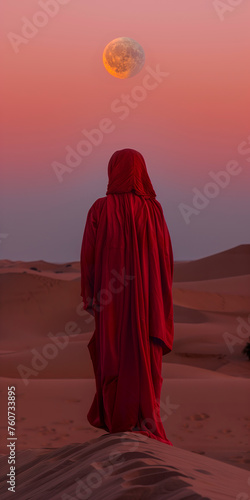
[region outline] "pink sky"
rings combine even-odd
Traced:
[[[126,2],[65,0],[45,0],[40,3],[33,0],[13,0],[2,5],[2,33],[1,50],[5,76],[1,86],[2,99],[1,184],[3,188],[1,203],[0,233],[9,235],[0,240],[1,258],[29,260],[42,259],[54,261],[79,260],[79,247],[88,209],[97,198],[105,196],[107,184],[107,162],[113,152],[124,147],[131,147],[141,152],[145,158],[150,176],[170,229],[176,259],[198,258],[239,244],[250,242],[248,229],[249,205],[248,201],[250,144],[249,113],[250,104],[249,31],[250,4],[245,0],[230,8],[230,1],[225,1],[225,11],[219,14],[212,1],[188,0],[146,2],[131,0]],[[146,60],[144,68],[133,78],[121,80],[108,74],[102,63],[102,52],[108,42],[119,36],[130,36],[143,46]],[[59,182],[52,165],[55,161],[65,163],[67,145],[74,149],[83,138],[82,129],[97,129],[103,118],[108,118],[115,129],[103,138],[72,172],[63,174],[63,181]],[[186,223],[180,209],[181,204],[191,205],[195,187],[202,191],[211,178],[208,172],[225,170],[230,159],[238,162],[240,173],[231,177],[228,186],[223,189],[199,213],[190,217],[190,224]],[[123,121],[112,109],[112,103],[124,94],[133,95],[135,87],[142,86],[148,67],[154,69],[158,66],[169,74],[132,109]],[[23,36],[25,22],[24,18],[46,24],[25,42],[14,46],[13,34]],[[57,12],[54,17],[37,14],[43,10],[42,5],[54,5]]]

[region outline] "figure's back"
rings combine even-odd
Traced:
[[[150,334],[161,339],[165,345],[165,354],[172,347],[171,342],[173,315],[172,295],[171,291],[173,272],[173,259],[171,242],[167,226],[160,203],[154,199],[146,199],[132,192],[110,195],[98,199],[92,206],[96,223],[95,268],[94,292],[101,320],[108,316],[119,318],[123,317],[123,329],[126,323],[129,330],[133,329],[136,322],[141,323],[144,337],[149,338]],[[116,324],[114,333],[116,340],[118,336]],[[127,316],[124,311],[125,306],[127,310]]]

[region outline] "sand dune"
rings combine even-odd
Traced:
[[[175,262],[174,271],[174,281],[196,281],[244,275],[250,274],[250,244],[244,244],[225,251],[193,261],[180,261]],[[61,264],[53,263],[49,263],[42,260],[26,262],[20,261],[13,261],[5,259],[0,261],[0,270],[3,269],[19,268],[23,270],[27,270],[31,267],[36,267],[38,271],[47,271],[71,272],[80,271],[80,265],[79,261],[63,263]]]
[[[161,398],[161,415],[167,436],[174,445],[197,453],[201,452],[207,456],[221,460],[245,468],[249,467],[249,444],[250,424],[248,395],[250,388],[250,379],[222,374],[215,376],[209,376],[201,369],[190,371],[186,367],[178,366],[171,377],[171,366],[167,364],[163,371],[164,377]],[[66,443],[83,442],[97,435],[103,434],[104,431],[90,426],[87,420],[87,412],[91,404],[95,390],[95,382],[94,378],[76,379],[50,379],[42,378],[42,374],[35,379],[28,379],[27,385],[19,378],[1,378],[1,385],[2,393],[5,397],[7,385],[15,385],[17,395],[18,419],[16,427],[18,439],[18,449],[25,449],[29,447],[46,447],[61,446]],[[2,435],[7,427],[6,406],[2,405],[0,410],[1,415]],[[2,441],[0,449],[0,453],[6,453],[6,442]]]
[[[181,288],[185,290],[206,291],[210,293],[214,293],[227,294],[231,291],[233,291],[235,295],[242,295],[250,298],[250,274],[244,275],[224,278],[205,280],[181,282],[174,283],[173,287],[177,289]]]
[[[47,336],[49,332],[56,334],[65,333],[65,325],[70,321],[76,323],[81,332],[89,331],[94,323],[94,319],[87,313],[81,309],[82,299],[80,295],[80,286],[74,281],[67,281],[55,278],[49,278],[42,275],[44,274],[35,274],[34,270],[32,274],[8,273],[0,274],[0,291],[1,309],[0,322],[2,334],[2,341],[8,340],[9,344],[15,346],[15,340],[18,339],[18,344],[34,345],[34,337]],[[9,334],[10,330],[12,332],[11,339]]]
[[[247,340],[247,329],[244,336],[239,328],[239,319],[250,327],[250,270],[249,265],[250,245],[243,245],[197,261],[175,263],[175,282],[173,287],[175,330],[173,351],[163,357],[162,374],[161,414],[167,437],[174,443],[173,448],[148,438],[139,444],[138,452],[123,454],[126,461],[94,489],[92,498],[137,498],[204,498],[213,500],[219,498],[236,498],[241,494],[250,496],[247,482],[249,463],[250,408],[249,404],[250,364],[242,350]],[[1,401],[0,410],[2,435],[6,434],[6,386],[15,384],[17,396],[17,421],[19,481],[18,499],[63,499],[64,492],[74,498],[76,477],[88,479],[88,473],[101,471],[101,462],[107,459],[108,452],[117,450],[119,439],[89,425],[87,415],[95,390],[94,374],[87,347],[95,327],[95,320],[82,309],[80,291],[80,262],[57,264],[41,261],[26,262],[0,261],[0,321]],[[225,332],[237,340],[231,351],[227,345]],[[1,440],[0,452],[6,454],[6,440]],[[25,381],[22,369],[32,369]],[[136,439],[136,433],[125,433],[131,439]],[[6,491],[5,478],[2,487]]]
[[[35,499],[66,500],[80,498],[93,498],[102,500],[135,499],[165,499],[226,500],[241,498],[248,498],[249,490],[249,473],[238,468],[223,463],[179,448],[166,445],[147,438],[140,439],[137,433],[126,432],[109,435],[104,435],[83,444],[77,442],[54,450],[29,450],[18,453],[17,458],[20,470],[15,497],[21,500]],[[2,456],[1,461],[2,473],[0,491],[2,500],[10,498],[10,494],[6,493],[5,475],[7,471],[6,460]]]
[[[81,308],[80,284],[78,280],[73,279],[68,280],[53,278],[32,271],[26,274],[15,272],[10,273],[5,270],[0,276],[0,291],[1,309],[0,324],[2,333],[1,344],[2,349],[15,349],[16,344],[31,347],[34,343],[34,337],[45,337],[51,332],[55,335],[65,333],[65,325],[70,321],[76,323],[78,329],[83,333],[94,330],[95,320]],[[240,280],[242,280],[242,293],[237,295],[233,292],[235,279],[223,280],[222,284],[219,279],[208,284],[209,291],[206,290],[206,282],[175,283],[173,289],[175,323],[198,324],[209,322],[209,312],[225,313],[236,313],[244,316],[250,309],[250,299],[247,287],[249,280],[249,276],[237,278],[237,291],[240,291]],[[10,338],[9,331],[13,332]],[[227,293],[223,291],[227,288]]]
[[[244,244],[246,245],[240,245],[234,248],[200,259],[194,261],[180,262],[181,263],[176,262],[174,268],[174,282],[185,281],[194,281],[207,280],[227,277],[250,274],[250,245]]]
[[[8,270],[9,273],[13,269],[20,269],[21,271],[26,270],[26,271],[31,270],[39,272],[48,271],[56,272],[69,273],[76,271],[80,272],[80,262],[72,262],[64,263],[60,264],[47,262],[43,260],[31,261],[26,262],[24,261],[13,261],[5,259],[0,260],[0,270]]]
[[[37,379],[62,378],[67,379],[94,378],[94,373],[87,346],[88,342],[93,332],[83,334],[79,334],[73,337],[63,335],[37,339],[33,338],[33,344],[28,348],[10,351],[0,351],[0,376],[6,376],[14,378],[20,378],[22,374],[31,368],[35,372],[27,374],[29,379]],[[200,325],[176,325],[175,349],[169,354],[163,357],[163,371],[169,379],[177,364],[179,370],[182,365],[181,375],[184,369],[190,374],[191,367],[203,369],[206,373],[221,370],[226,366],[231,367],[236,364],[236,373],[226,369],[226,373],[250,378],[250,364],[242,353],[242,343],[235,346],[234,354],[231,354],[220,332],[219,324],[211,326],[208,322],[200,333]]]
[[[176,306],[186,307],[188,309],[202,311],[204,315],[205,311],[214,312],[248,314],[250,310],[250,275],[243,276],[239,276],[217,279],[183,282],[178,282],[173,284],[173,294],[174,302]]]
[[[187,289],[175,286],[173,289],[173,298],[176,305],[188,307],[191,309],[196,309],[200,311],[237,313],[240,314],[248,313],[250,306],[250,297],[248,296],[232,294],[226,294],[196,290],[192,290],[191,286]]]

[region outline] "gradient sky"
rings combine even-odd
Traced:
[[[249,198],[250,139],[249,116],[250,103],[249,30],[250,3],[244,0],[233,8],[228,0],[224,2],[225,8],[219,12],[215,2],[208,0],[157,0],[153,2],[132,1],[120,2],[114,1],[50,0],[14,0],[7,2],[1,1],[1,23],[2,33],[1,48],[4,77],[1,83],[1,157],[0,246],[1,258],[24,261],[42,259],[53,262],[79,260],[81,243],[87,212],[96,199],[106,195],[108,160],[115,150],[130,147],[139,150],[144,156],[150,177],[168,224],[176,260],[196,259],[244,243],[250,243],[249,224],[250,203]],[[102,52],[107,43],[120,36],[132,37],[144,47],[146,65],[136,77],[123,80],[111,76],[102,65]],[[92,151],[84,156],[71,172],[65,172],[60,183],[52,166],[56,162],[65,163],[67,145],[75,150],[84,137],[82,130],[99,129],[101,119],[110,119],[113,131],[104,134],[100,144],[92,147]],[[187,225],[180,208],[184,203],[193,209],[194,187],[206,193],[212,180],[210,172],[225,171],[234,162],[227,187],[210,187],[213,198],[208,199],[206,207],[191,214]],[[132,98],[135,87],[142,86],[149,67],[154,71],[157,66],[168,75],[138,103]],[[123,121],[113,108],[115,99],[119,103],[123,94],[129,95],[134,107],[128,108],[128,115]],[[41,4],[55,6],[54,17],[45,15]],[[27,28],[27,21],[34,22],[45,26]]]

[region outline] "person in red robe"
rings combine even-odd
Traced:
[[[163,379],[161,374],[162,356],[167,354],[172,350],[174,334],[173,303],[172,298],[173,263],[173,254],[170,236],[161,205],[156,199],[156,195],[150,180],[143,156],[135,150],[127,148],[115,152],[110,159],[108,166],[108,185],[105,197],[98,198],[89,209],[83,235],[80,258],[81,272],[81,293],[84,309],[95,317],[95,330],[89,342],[88,347],[94,370],[96,386],[95,396],[86,418],[92,426],[104,429],[110,433],[128,431],[137,432],[174,446],[166,436],[160,414],[160,398]]]

